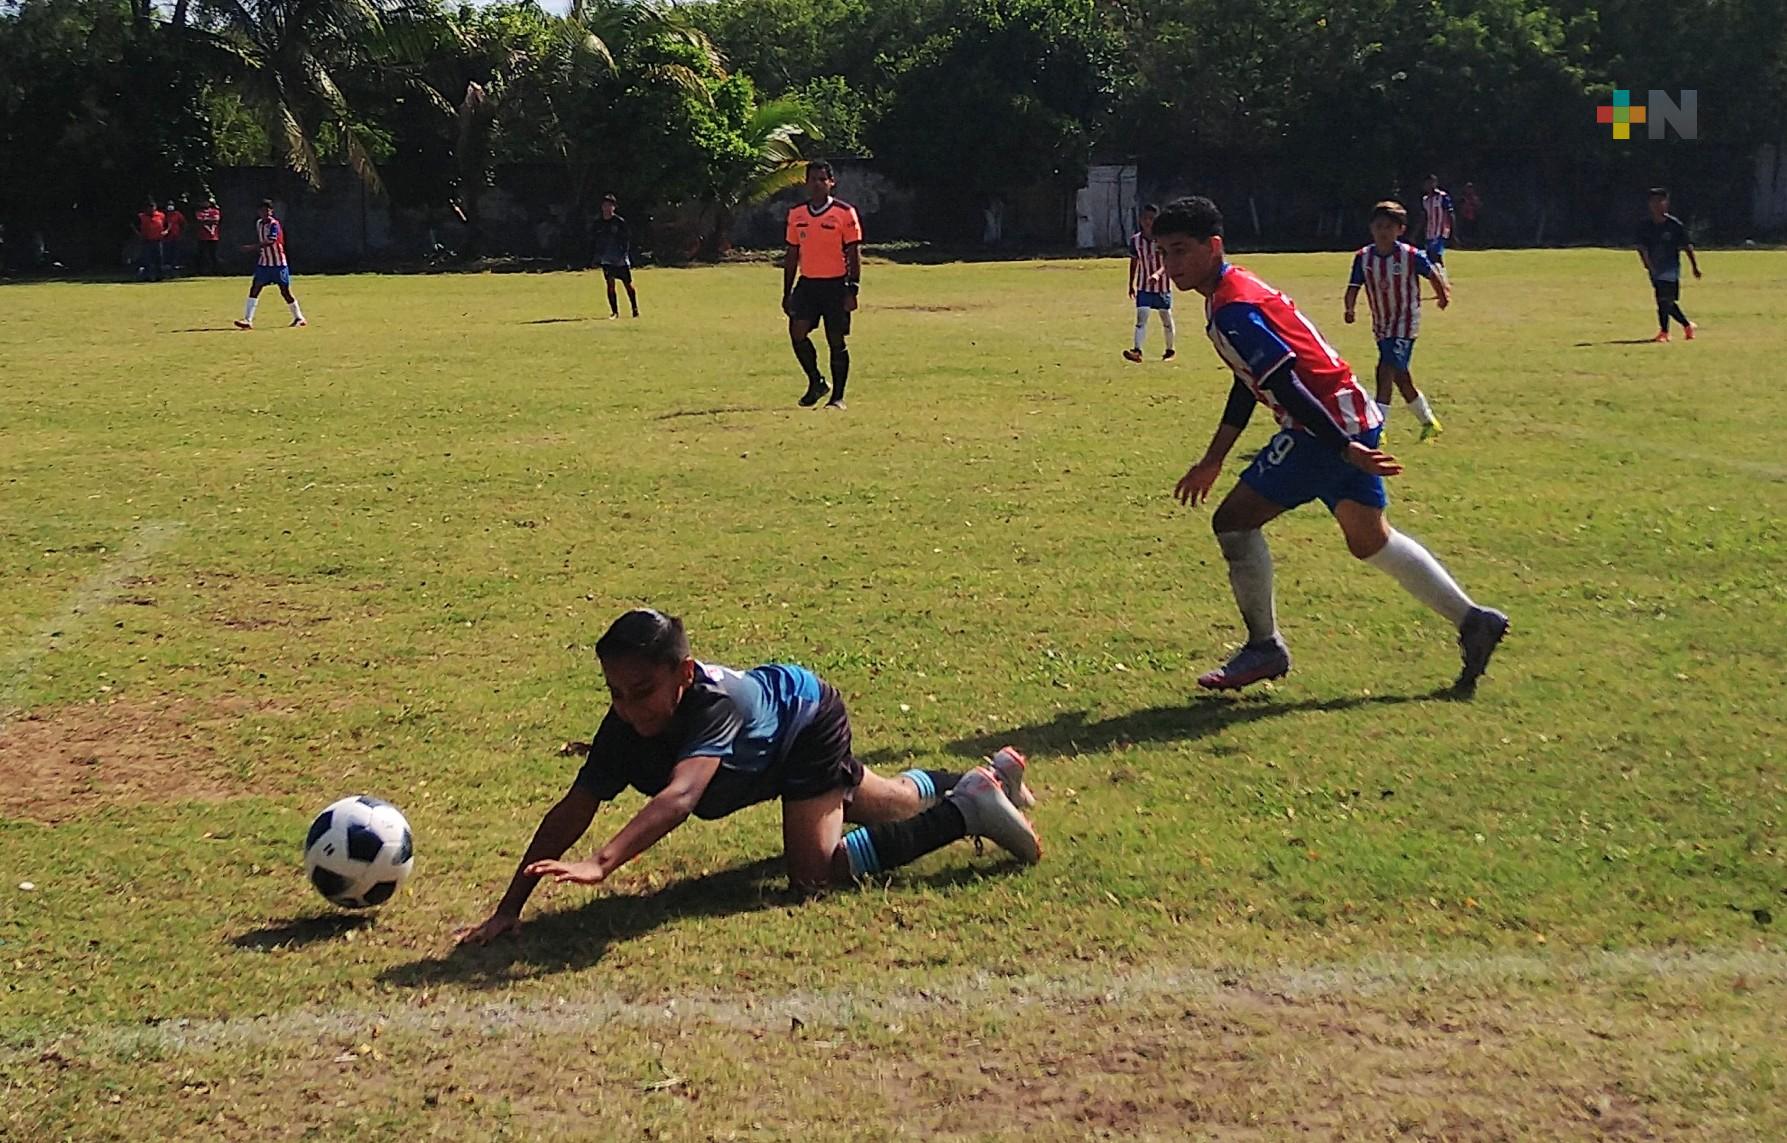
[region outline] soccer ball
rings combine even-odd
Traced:
[[[306,871],[313,886],[334,905],[355,909],[376,906],[387,902],[407,878],[413,866],[413,839],[407,820],[395,806],[371,796],[353,796],[339,800],[323,810],[313,822],[306,837],[304,855]]]

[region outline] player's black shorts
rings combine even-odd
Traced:
[[[785,756],[764,773],[745,773],[721,767],[716,771],[694,812],[703,819],[719,818],[753,804],[775,798],[790,801],[806,800],[837,790],[854,791],[863,781],[864,767],[852,754],[852,732],[845,704],[836,688],[822,682],[817,710],[812,721],[796,735]]]
[[[603,264],[602,269],[605,277],[605,281],[610,283],[618,281],[631,286],[632,280],[631,269],[630,265],[614,266]]]
[[[852,313],[846,306],[850,295],[845,278],[817,279],[803,277],[796,285],[790,299],[789,317],[815,327],[823,320],[828,337],[841,337],[850,334]]]
[[[1657,302],[1674,302],[1680,299],[1680,280],[1670,280],[1652,279],[1652,283]]]

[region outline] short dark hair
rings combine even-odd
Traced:
[[[260,206],[263,208],[270,209],[274,206],[273,200],[269,198],[261,200]]]
[[[805,170],[809,176],[816,172],[822,172],[828,177],[836,177],[831,161],[821,159],[808,162]]]
[[[603,196],[601,200],[603,203],[618,204],[618,200],[615,194],[611,193],[608,193]]]
[[[1161,211],[1159,205],[1151,202],[1142,206],[1139,210],[1138,215],[1152,213],[1157,214]]]
[[[616,620],[596,644],[596,652],[599,660],[632,659],[659,666],[678,666],[690,657],[690,648],[682,620],[649,608],[629,610]]]
[[[1391,218],[1400,225],[1407,225],[1407,209],[1399,202],[1387,199],[1375,203],[1371,217],[1371,221],[1384,217]]]
[[[1154,228],[1156,236],[1180,234],[1202,241],[1223,235],[1223,220],[1219,208],[1208,197],[1194,196],[1178,199],[1168,204],[1155,219]]]
[[[1648,196],[1652,198],[1665,198],[1669,197],[1669,189],[1664,186],[1653,186],[1649,188]]]

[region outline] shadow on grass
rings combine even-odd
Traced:
[[[382,984],[406,988],[456,984],[479,988],[499,988],[530,977],[589,968],[601,960],[611,945],[638,938],[661,926],[688,918],[717,918],[755,911],[800,908],[808,898],[788,887],[783,860],[775,856],[671,884],[647,895],[616,894],[595,897],[580,906],[530,916],[516,935],[499,938],[486,947],[456,945],[447,953],[388,968],[378,976]],[[895,883],[946,890],[1025,868],[1016,862],[960,864],[926,874],[895,874]],[[970,852],[965,846],[952,846],[949,852],[964,859]]]
[[[1295,714],[1336,711],[1419,702],[1466,701],[1470,696],[1449,686],[1416,694],[1345,696],[1285,703],[1262,697],[1233,698],[1215,695],[1199,695],[1183,705],[1150,708],[1092,722],[1085,711],[1065,711],[1048,722],[954,740],[944,745],[945,752],[965,758],[982,759],[1009,743],[1027,754],[1048,755],[1094,753],[1135,744],[1192,740],[1206,737],[1233,726]],[[886,748],[857,755],[868,766],[891,765],[924,755],[915,748]]]
[[[744,406],[732,405],[693,409],[675,410],[657,415],[652,419],[660,421],[693,417],[712,416],[731,413],[747,413],[772,411],[768,407],[758,406]]]
[[[177,334],[185,334],[215,332],[239,332],[232,326],[230,327],[195,327],[165,330],[164,333]]]
[[[597,320],[592,317],[552,317],[526,321],[520,324],[535,325],[577,323],[582,323]]]
[[[1633,339],[1617,339],[1602,341],[1586,341],[1574,343],[1574,347],[1619,346],[1627,346],[1648,345],[1653,343],[1653,338],[1635,338]]]
[[[339,939],[354,930],[364,927],[372,922],[373,916],[365,913],[330,913],[301,918],[241,934],[231,939],[231,944],[238,948],[266,951],[281,947],[300,947],[323,941]]]

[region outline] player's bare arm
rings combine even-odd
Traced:
[[[558,858],[582,837],[593,820],[599,804],[598,798],[586,791],[574,786],[543,818],[520,862],[508,888],[489,918],[480,924],[456,930],[454,937],[462,943],[485,944],[496,937],[519,928],[521,911],[539,878],[528,871],[534,864]]]
[[[692,813],[719,766],[719,758],[697,757],[681,761],[673,771],[670,784],[650,799],[618,833],[590,860],[570,863],[554,860],[539,860],[526,866],[524,872],[536,878],[549,877],[560,883],[598,884],[614,871],[645,851],[684,822]]]
[[[791,297],[797,278],[799,266],[799,249],[797,245],[789,244],[784,259],[784,279],[782,305],[784,312],[790,314]]]
[[[1356,303],[1361,287],[1354,285],[1349,285],[1345,295],[1344,304],[1344,320],[1348,325],[1356,322]]]
[[[858,290],[861,278],[861,256],[860,243],[849,243],[845,248],[847,293],[845,301],[847,311],[855,311],[859,305]]]

